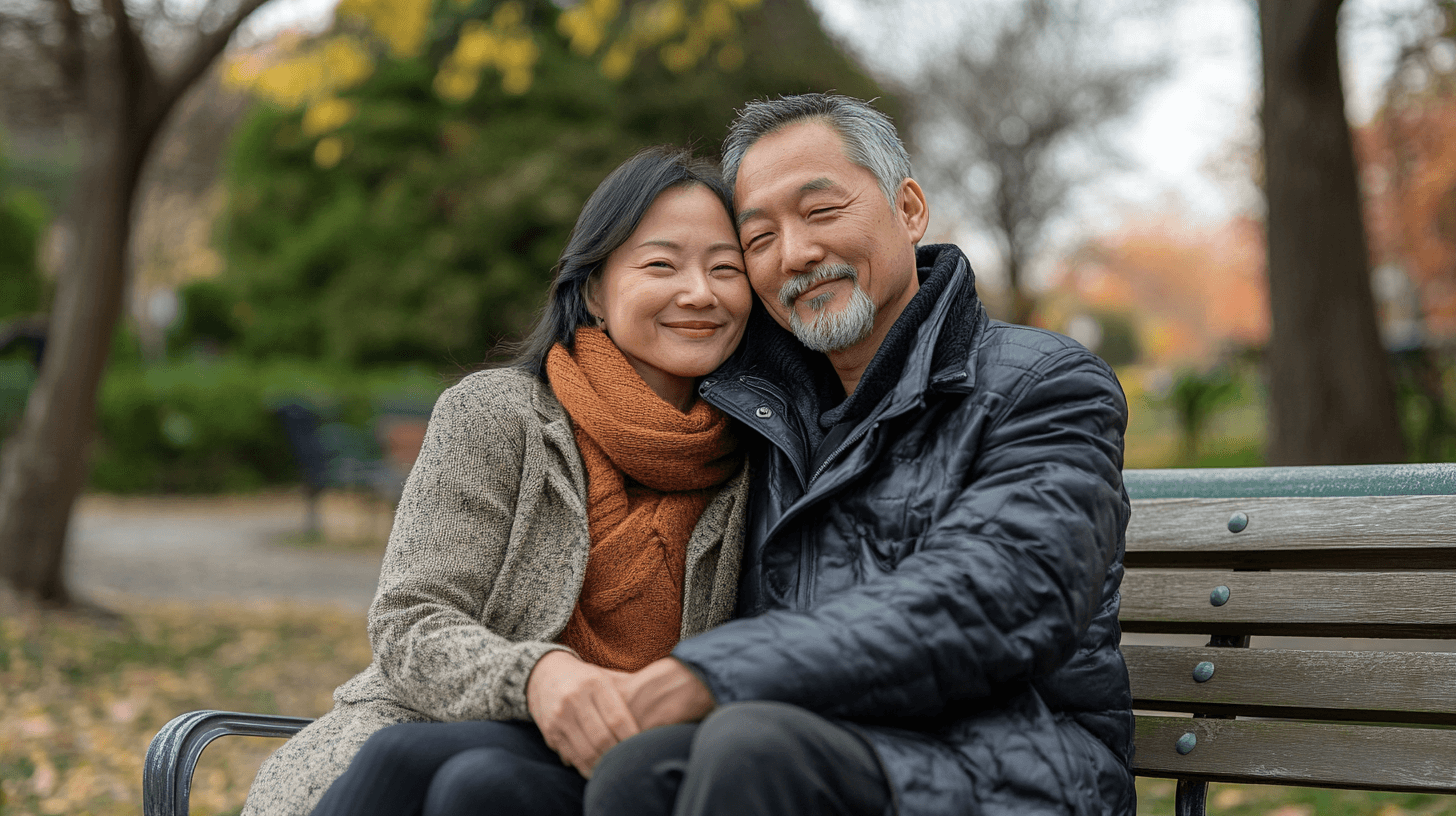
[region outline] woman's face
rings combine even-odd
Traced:
[[[737,235],[720,199],[702,184],[671,188],[660,194],[629,238],[608,257],[599,276],[588,288],[588,307],[605,321],[605,331],[644,380],[664,400],[684,411],[692,405],[695,380],[717,368],[738,346],[751,308],[751,294]]]

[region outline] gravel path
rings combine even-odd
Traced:
[[[344,552],[303,549],[278,543],[303,534],[305,515],[304,501],[294,495],[212,498],[124,498],[89,496],[80,499],[71,526],[68,572],[72,592],[103,603],[115,595],[139,599],[276,601],[334,605],[360,611],[367,609],[377,581],[382,545],[369,552]],[[388,509],[349,505],[346,500],[323,503],[324,529],[332,535],[335,529],[365,530],[381,543],[388,530]]]

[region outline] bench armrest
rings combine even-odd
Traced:
[[[169,721],[151,741],[143,769],[143,816],[186,816],[193,773],[202,751],[213,740],[224,735],[235,735],[286,738],[296,733],[313,720],[306,718],[272,715],[205,710],[182,714]]]

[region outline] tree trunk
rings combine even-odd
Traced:
[[[125,135],[115,132],[95,145],[77,192],[83,203],[79,225],[80,245],[73,262],[58,280],[44,360],[21,423],[0,464],[0,567],[5,578],[18,592],[60,605],[70,601],[64,578],[64,556],[70,511],[89,473],[89,452],[95,426],[96,398],[124,300],[130,208],[139,162]]]
[[[1340,0],[1259,0],[1264,76],[1263,124],[1267,206],[1268,270],[1272,317],[1271,339],[1267,355],[1270,393],[1269,463],[1282,465],[1399,462],[1405,458],[1396,405],[1393,375],[1378,332],[1358,185],[1340,73],[1336,32]]]

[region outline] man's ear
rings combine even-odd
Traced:
[[[896,213],[907,230],[912,244],[918,244],[928,228],[929,214],[928,202],[922,189],[914,179],[908,177],[901,182],[896,201]]]

